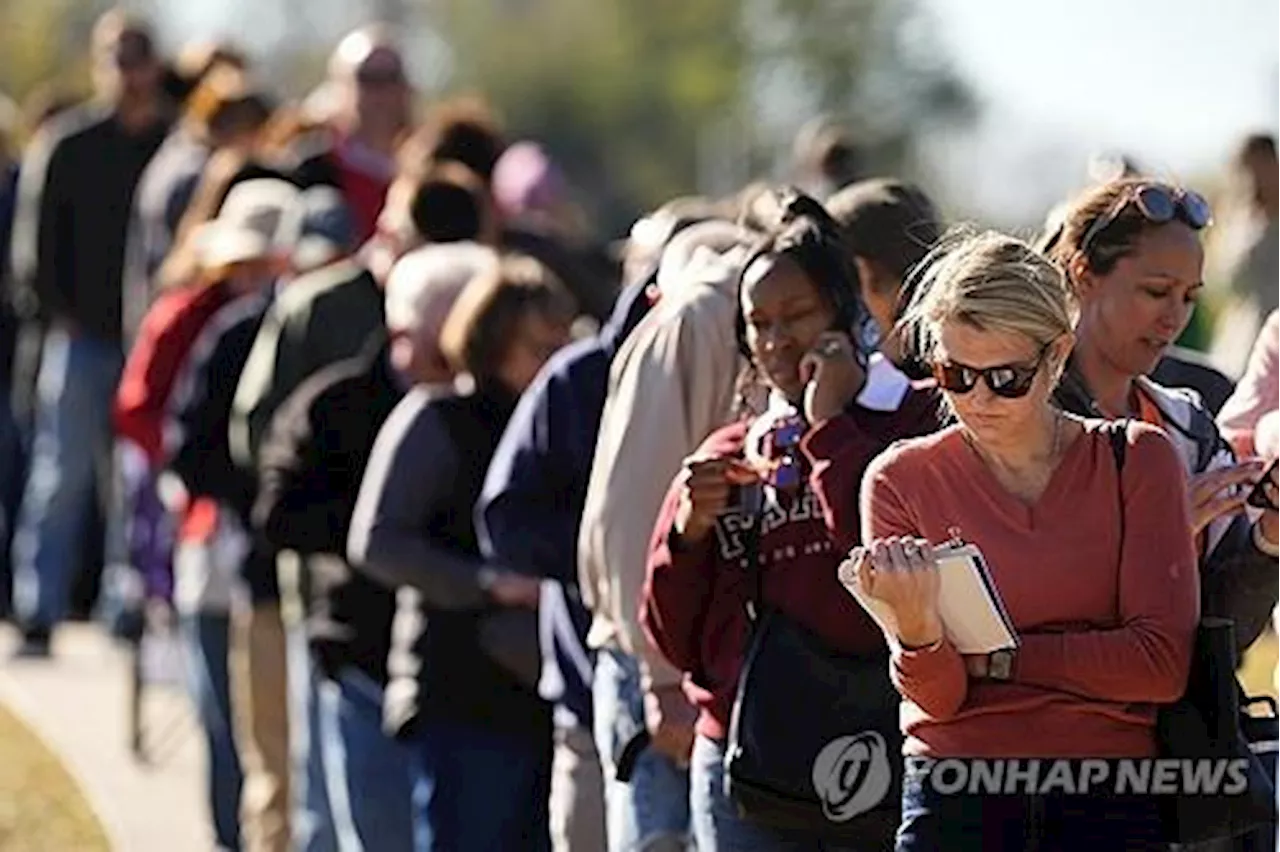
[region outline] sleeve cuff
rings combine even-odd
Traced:
[[[1272,558],[1280,557],[1280,544],[1273,543],[1267,540],[1263,533],[1261,523],[1254,523],[1252,530],[1252,537],[1254,546],[1262,553]]]

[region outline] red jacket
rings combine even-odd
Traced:
[[[831,538],[827,525],[858,511],[858,488],[825,488],[833,464],[845,474],[852,469],[862,470],[895,439],[929,433],[939,428],[937,397],[913,390],[895,412],[879,412],[855,407],[852,412],[813,428],[801,444],[813,468],[806,487],[791,499],[780,497],[779,507],[765,513],[759,547],[765,601],[815,632],[838,651],[851,654],[878,651],[885,646],[881,631],[837,581],[837,567],[853,544]],[[747,622],[744,608],[748,593],[743,546],[739,534],[746,518],[738,512],[721,515],[712,533],[695,545],[681,548],[671,535],[681,492],[673,485],[659,515],[651,545],[639,617],[649,639],[673,665],[692,676],[686,680],[686,695],[701,708],[697,732],[713,739],[725,738],[746,644]],[[722,428],[706,439],[699,452],[718,457],[741,456],[749,424],[742,422]]]
[[[113,415],[115,430],[118,435],[131,441],[144,451],[153,468],[163,463],[163,431],[168,401],[186,357],[205,324],[228,300],[228,293],[222,285],[186,287],[163,293],[145,315],[135,343],[128,356],[117,391]]]

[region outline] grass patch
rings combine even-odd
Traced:
[[[48,852],[52,850],[75,850],[79,852],[110,852],[110,846],[105,833],[81,791],[55,755],[17,718],[0,705],[0,848],[6,852]]]

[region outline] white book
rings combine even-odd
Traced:
[[[934,548],[941,577],[939,612],[946,637],[960,654],[978,655],[1016,648],[1019,644],[1017,634],[992,579],[981,551],[973,544],[946,544]],[[852,560],[846,560],[839,566],[839,579],[843,586],[875,620],[888,637],[897,637],[897,623],[890,608],[882,602],[863,594],[854,577]]]

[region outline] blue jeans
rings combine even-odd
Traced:
[[[903,812],[896,845],[896,852],[1015,852],[1022,849],[1043,852],[1154,852],[1169,848],[1160,839],[1162,832],[1156,803],[1149,797],[1105,795],[1052,795],[1048,796],[944,794],[937,791],[930,779],[931,759],[906,757],[903,787]]]
[[[320,731],[318,739],[326,774],[328,795],[339,852],[409,852],[414,848],[411,808],[410,754],[405,745],[384,734],[382,727],[383,689],[362,670],[347,666],[332,680],[324,680],[320,686]]]
[[[221,850],[239,850],[241,841],[238,811],[243,777],[233,734],[229,689],[228,666],[230,618],[224,614],[203,613],[182,618],[181,625],[188,652],[188,680],[193,702],[197,708],[207,747],[208,785],[209,804],[216,841]]]
[[[115,345],[85,337],[73,337],[54,329],[45,338],[42,361],[37,382],[31,460],[13,544],[14,596],[16,614],[25,628],[51,629],[65,617],[83,540],[96,492],[98,462],[111,458],[110,411],[122,367],[122,357]]]
[[[422,720],[410,740],[415,852],[489,852],[493,850],[520,850],[524,852],[550,852],[549,807],[551,756],[550,731],[545,743],[532,742],[529,737],[500,733],[461,723]]]
[[[690,831],[690,791],[688,774],[655,750],[647,748],[638,757],[629,783],[616,780],[615,758],[633,731],[643,729],[644,715],[639,666],[634,658],[615,649],[605,648],[597,653],[593,686],[595,739],[605,781],[605,801],[609,852],[637,852],[653,848],[680,849],[686,844]]]
[[[840,850],[855,851],[858,847],[827,843],[818,838],[793,832],[782,832],[750,822],[739,816],[736,807],[726,794],[724,771],[725,745],[699,735],[695,741],[690,770],[690,804],[692,825],[697,849],[719,852],[836,852]],[[881,852],[881,847],[872,843],[862,847],[869,852]]]
[[[7,617],[10,611],[12,588],[12,576],[10,550],[13,537],[15,520],[25,478],[25,442],[13,409],[11,388],[6,384],[0,383],[0,618]]]
[[[304,623],[286,624],[286,642],[289,715],[290,786],[292,802],[292,827],[293,849],[297,852],[337,852],[337,844],[328,797],[322,750],[318,746],[316,733],[320,730],[318,695],[321,676],[311,656]]]

